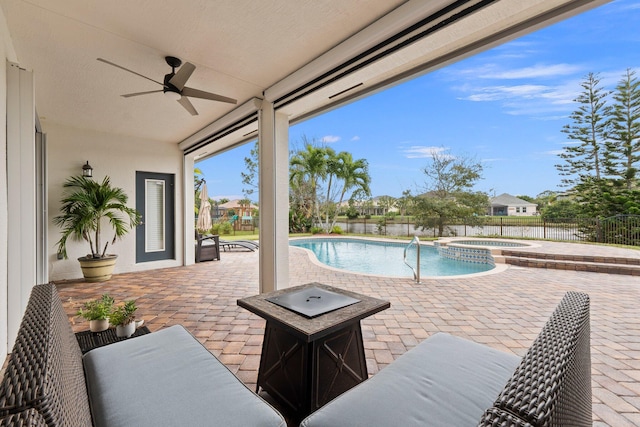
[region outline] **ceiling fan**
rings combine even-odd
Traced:
[[[184,86],[196,67],[192,64],[187,62],[182,65],[182,61],[178,58],[166,55],[165,59],[167,63],[172,69],[171,73],[165,75],[163,83],[109,61],[102,58],[97,58],[97,60],[121,69],[139,76],[163,86],[163,89],[120,95],[126,98],[154,93],[164,92],[165,96],[180,103],[191,115],[198,115],[198,113],[188,98],[189,97],[205,99],[227,103],[236,104],[237,100],[212,93]],[[178,71],[175,70],[180,67]]]

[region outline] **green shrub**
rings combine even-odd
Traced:
[[[343,229],[342,231],[341,227],[336,225],[336,226],[333,227],[331,231],[332,234],[343,234]]]
[[[358,218],[359,214],[357,210],[353,207],[349,207],[346,212],[346,215],[348,219],[354,219]]]
[[[224,222],[220,224],[219,225],[217,234],[223,235],[227,235],[232,233],[233,231],[233,227],[231,223],[229,222]]]
[[[324,230],[322,228],[318,227],[311,227],[310,232],[315,235],[315,234],[322,233]]]

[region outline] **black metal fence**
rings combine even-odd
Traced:
[[[540,217],[518,217],[514,216],[496,217],[478,217],[463,219],[450,220],[443,224],[443,236],[478,236],[547,239],[565,241],[583,241],[640,246],[640,215],[621,215],[605,219],[585,218],[544,219]],[[338,220],[336,225],[340,226],[346,233],[361,234],[371,234],[393,236],[413,236],[438,237],[439,231],[438,219],[434,218],[426,223],[431,225],[424,229],[415,227],[412,217],[383,217],[368,219],[363,218]]]

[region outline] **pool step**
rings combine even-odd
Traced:
[[[503,250],[502,254],[505,263],[512,265],[526,267],[581,271],[640,276],[640,259],[585,255],[555,254],[549,254],[507,250]]]

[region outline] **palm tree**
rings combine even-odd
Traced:
[[[101,232],[102,222],[105,218],[114,230],[114,236],[110,244],[115,244],[116,240],[121,238],[133,227],[141,223],[141,215],[134,209],[126,206],[128,197],[122,188],[112,187],[108,176],[100,183],[83,176],[76,176],[68,179],[63,185],[66,190],[66,194],[62,200],[61,215],[54,217],[53,222],[62,228],[62,235],[57,244],[59,253],[67,260],[66,242],[70,238],[79,241],[83,240],[89,242],[92,258],[104,258],[110,241],[108,240],[101,252]]]
[[[326,178],[327,174],[327,152],[325,148],[321,147],[316,147],[310,143],[306,143],[304,150],[299,151],[291,157],[290,164],[291,169],[290,176],[290,181],[294,182],[298,180],[302,180],[308,182],[311,190],[312,209],[319,222],[320,218],[319,206],[317,196],[318,182]]]
[[[346,192],[353,189],[360,190],[366,195],[370,195],[370,189],[369,185],[371,180],[368,170],[368,163],[366,159],[359,159],[354,161],[351,153],[345,152],[340,152],[337,157],[337,178],[341,179],[343,184],[339,200],[337,205],[340,206],[344,199]],[[328,230],[332,230],[335,225],[337,218],[337,211]]]

